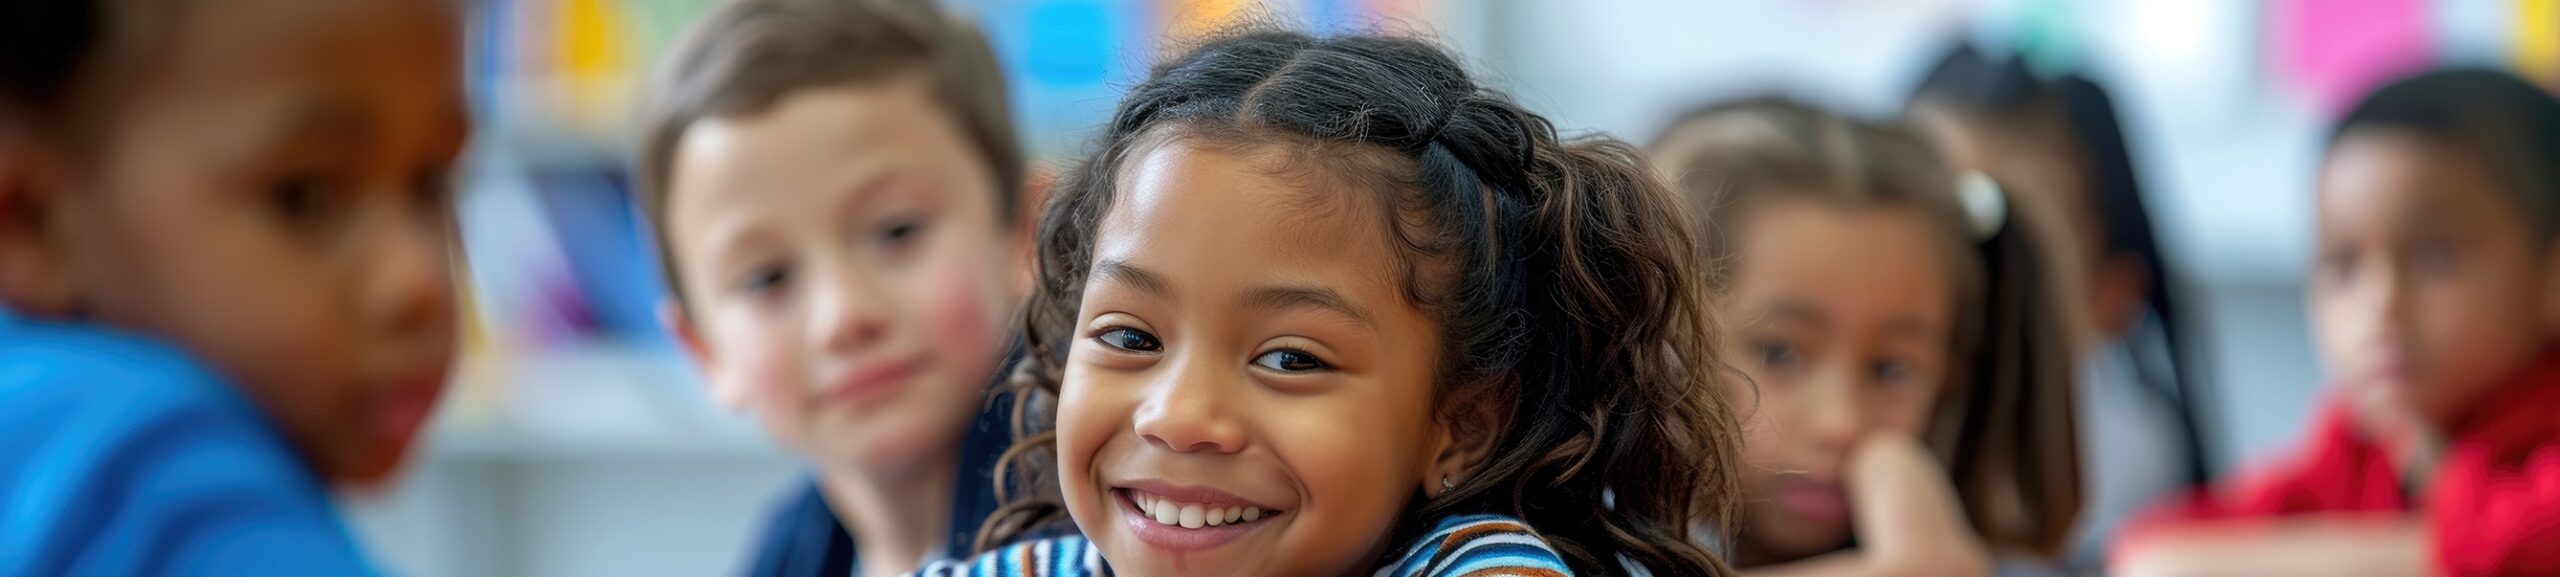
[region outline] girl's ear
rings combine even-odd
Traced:
[[[0,304],[18,313],[45,318],[64,318],[77,316],[79,307],[72,243],[64,237],[66,215],[56,179],[49,177],[50,161],[23,126],[0,117]]]
[[[1423,487],[1425,495],[1437,497],[1465,481],[1490,453],[1504,418],[1503,403],[1470,400],[1461,395],[1462,402],[1441,411],[1441,417],[1435,427],[1434,457]]]

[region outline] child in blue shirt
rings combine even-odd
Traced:
[[[0,13],[0,223],[0,374],[0,575],[352,575],[373,573],[326,500],[325,487],[379,483],[399,466],[443,388],[456,343],[450,192],[444,178],[469,130],[460,88],[458,8],[441,0],[346,2],[275,0],[206,6],[113,2],[18,2]]]

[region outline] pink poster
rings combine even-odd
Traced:
[[[2436,58],[2428,7],[2423,0],[2272,0],[2268,5],[2270,64],[2279,83],[2290,93],[2299,96],[2325,115],[2338,115],[2369,90],[2395,77],[2429,65]]]

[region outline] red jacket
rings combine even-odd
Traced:
[[[2342,403],[2328,403],[2316,419],[2304,451],[2228,483],[2220,491],[2200,492],[2185,501],[2154,509],[2123,532],[2120,545],[2185,524],[2271,518],[2306,513],[2347,514],[2362,512],[2391,516],[2413,511],[2422,512],[2433,541],[2437,572],[2447,575],[2560,575],[2560,349],[2545,353],[2530,369],[2488,395],[2447,437],[2449,441],[2423,493],[2412,503],[2381,447],[2358,432]]]

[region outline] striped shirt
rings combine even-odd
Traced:
[[[1559,555],[1540,536],[1516,519],[1497,515],[1473,515],[1445,518],[1437,527],[1376,572],[1376,577],[1544,577],[1573,575]],[[1011,545],[970,559],[935,562],[910,575],[918,577],[1067,577],[1105,576],[1112,574],[1090,542],[1079,536],[1044,539]]]
[[[1505,516],[1486,514],[1451,517],[1443,520],[1435,529],[1409,548],[1393,563],[1381,568],[1375,575],[1381,577],[1534,577],[1569,576],[1573,573],[1547,542],[1519,520]]]
[[[1064,577],[1107,576],[1114,574],[1104,563],[1097,550],[1083,536],[1056,537],[1016,543],[964,560],[944,560],[930,563],[908,577],[1031,577],[1035,576]]]

